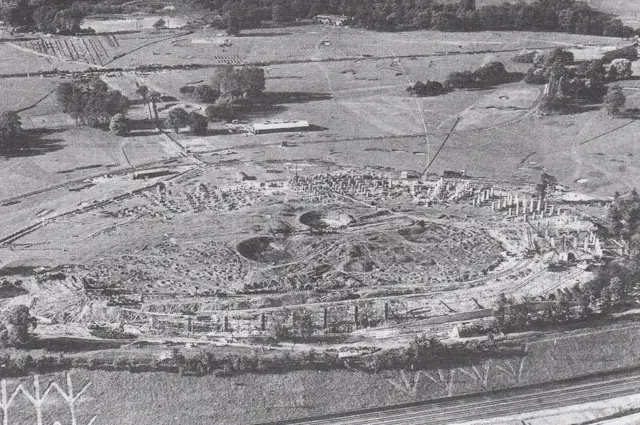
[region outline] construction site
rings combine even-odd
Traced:
[[[605,255],[618,255],[623,246],[597,238],[595,222],[581,210],[581,206],[560,200],[567,192],[559,185],[541,200],[534,186],[519,186],[477,179],[455,172],[418,178],[412,173],[346,168],[328,172],[317,166],[298,164],[292,176],[284,172],[269,180],[234,181],[200,164],[94,179],[92,190],[121,178],[137,186],[128,194],[51,217],[44,212],[41,222],[3,240],[3,249],[13,260],[5,266],[3,291],[22,291],[10,301],[30,304],[35,314],[43,319],[40,332],[47,332],[47,323],[61,335],[88,336],[87,330],[97,327],[118,327],[141,338],[191,338],[198,341],[241,340],[261,344],[279,326],[295,328],[299,316],[309,317],[313,333],[325,343],[340,335],[360,344],[383,347],[405,344],[419,325],[420,330],[447,337],[452,324],[490,318],[497,294],[526,295],[543,302],[554,298],[557,292],[591,279],[591,267]],[[30,268],[30,261],[54,247],[68,266]],[[366,338],[357,333],[367,328],[370,333]]]

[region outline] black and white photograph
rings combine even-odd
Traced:
[[[640,0],[0,0],[0,425],[640,425]]]

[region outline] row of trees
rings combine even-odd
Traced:
[[[447,92],[455,88],[486,88],[505,83],[510,81],[511,77],[502,63],[494,61],[484,65],[474,71],[451,72],[443,84],[436,81],[428,81],[423,84],[420,80],[413,85],[408,87],[407,91],[414,95],[423,96],[436,96]]]
[[[58,103],[62,108],[64,113],[69,113],[76,121],[76,125],[88,125],[94,127],[103,127],[109,124],[113,116],[117,114],[127,115],[126,114],[130,106],[130,100],[120,92],[116,90],[111,90],[103,81],[98,78],[93,78],[86,80],[79,80],[72,82],[66,82],[59,84],[56,90],[56,98]]]
[[[559,289],[553,294],[549,294],[549,300],[553,301],[552,305],[541,308],[537,307],[527,296],[519,299],[500,294],[494,306],[494,314],[493,331],[505,333],[534,329],[539,329],[554,325],[580,321],[593,316],[595,311],[605,314],[629,304],[629,292],[640,277],[636,264],[628,262],[613,262],[599,268],[594,278],[582,285],[577,284],[570,288]]]
[[[71,1],[65,0],[19,0],[15,3],[10,3],[0,9],[0,15],[2,19],[11,26],[25,30],[33,29],[47,33],[70,34],[79,32],[81,24],[86,15],[84,10]]]
[[[530,2],[517,2],[477,7],[475,0],[462,0],[456,3],[451,2],[401,0],[393,1],[379,0],[190,0],[191,4],[211,11],[212,21],[219,26],[225,25],[234,32],[259,26],[261,20],[272,20],[278,22],[285,22],[312,17],[319,14],[342,14],[354,17],[357,22],[366,28],[389,31],[417,29],[432,29],[448,31],[512,30],[521,31],[553,31],[622,37],[628,37],[637,32],[610,15],[591,8],[584,2],[573,0],[537,0]]]

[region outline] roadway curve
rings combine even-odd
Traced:
[[[519,415],[525,413],[548,409],[555,409],[583,403],[600,401],[640,393],[640,368],[631,370],[617,371],[547,384],[542,384],[524,388],[501,390],[488,394],[455,397],[447,400],[435,400],[378,408],[307,418],[264,423],[259,425],[278,425],[298,424],[321,425],[440,425],[462,423],[469,421]]]

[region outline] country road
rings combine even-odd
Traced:
[[[469,421],[509,416],[549,409],[555,409],[583,403],[600,401],[622,396],[640,394],[640,369],[624,371],[554,383],[539,385],[535,387],[503,390],[490,394],[457,397],[449,400],[427,401],[395,406],[307,418],[265,423],[258,425],[287,425],[291,424],[330,425],[440,425],[462,423]]]

